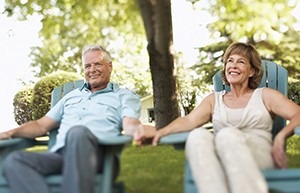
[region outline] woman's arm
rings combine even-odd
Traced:
[[[287,157],[285,153],[285,145],[286,139],[292,135],[294,130],[296,126],[300,125],[300,106],[290,100],[285,96],[276,90],[268,88],[263,89],[263,98],[266,106],[269,112],[277,115],[282,117],[287,120],[289,120],[289,122],[275,137],[273,142],[272,153],[273,158],[275,163],[277,167],[282,168],[286,168],[287,166]]]
[[[214,106],[214,94],[212,93],[203,99],[203,101],[189,114],[184,117],[179,117],[163,128],[158,130],[152,142],[153,145],[156,145],[161,137],[169,134],[174,133],[182,132],[191,130],[197,127],[199,127],[207,123],[211,120],[212,115]]]

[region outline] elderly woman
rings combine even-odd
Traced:
[[[293,134],[293,129],[300,124],[300,107],[291,101],[278,91],[270,88],[257,88],[261,80],[263,72],[261,63],[261,59],[257,51],[253,46],[242,43],[234,43],[227,48],[223,59],[225,64],[222,71],[223,81],[232,88],[230,92],[225,91],[212,93],[205,98],[191,113],[184,117],[180,117],[175,120],[165,127],[157,131],[153,139],[153,144],[156,145],[160,137],[173,133],[195,129],[190,134],[186,143],[186,155],[191,167],[192,173],[198,190],[202,193],[268,193],[267,185],[260,171],[262,169],[277,167],[282,168],[287,167],[287,161],[284,149],[284,144],[286,139]],[[273,142],[271,133],[273,120],[277,114],[290,122],[278,133]],[[204,128],[193,129],[203,125],[211,120],[214,128],[214,134]],[[140,142],[144,136],[140,136]]]

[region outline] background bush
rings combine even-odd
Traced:
[[[50,110],[51,94],[52,90],[57,87],[67,82],[79,80],[84,78],[78,74],[69,72],[62,71],[58,71],[48,75],[42,78],[31,88],[27,88],[19,92],[15,95],[13,105],[14,103],[14,112],[15,120],[18,124],[22,124],[30,120],[35,120],[40,118],[46,114]]]
[[[290,79],[288,85],[288,95],[289,99],[293,101],[299,105],[300,105],[300,83],[299,79]]]
[[[31,104],[33,91],[33,87],[26,87],[26,88],[20,91],[15,95],[13,100],[14,112],[14,116],[15,120],[19,125],[21,124],[29,121],[32,120],[32,108]]]

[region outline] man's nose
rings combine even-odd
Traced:
[[[96,69],[96,65],[95,64],[91,64],[90,72],[91,71],[95,71]]]

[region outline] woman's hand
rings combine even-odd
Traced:
[[[288,159],[285,152],[285,137],[279,132],[276,136],[273,142],[272,152],[272,156],[275,163],[276,167],[281,168],[287,168],[287,163]]]
[[[152,145],[155,146],[157,146],[159,141],[162,136],[164,136],[163,132],[165,131],[162,129],[161,129],[157,131],[152,141]]]

